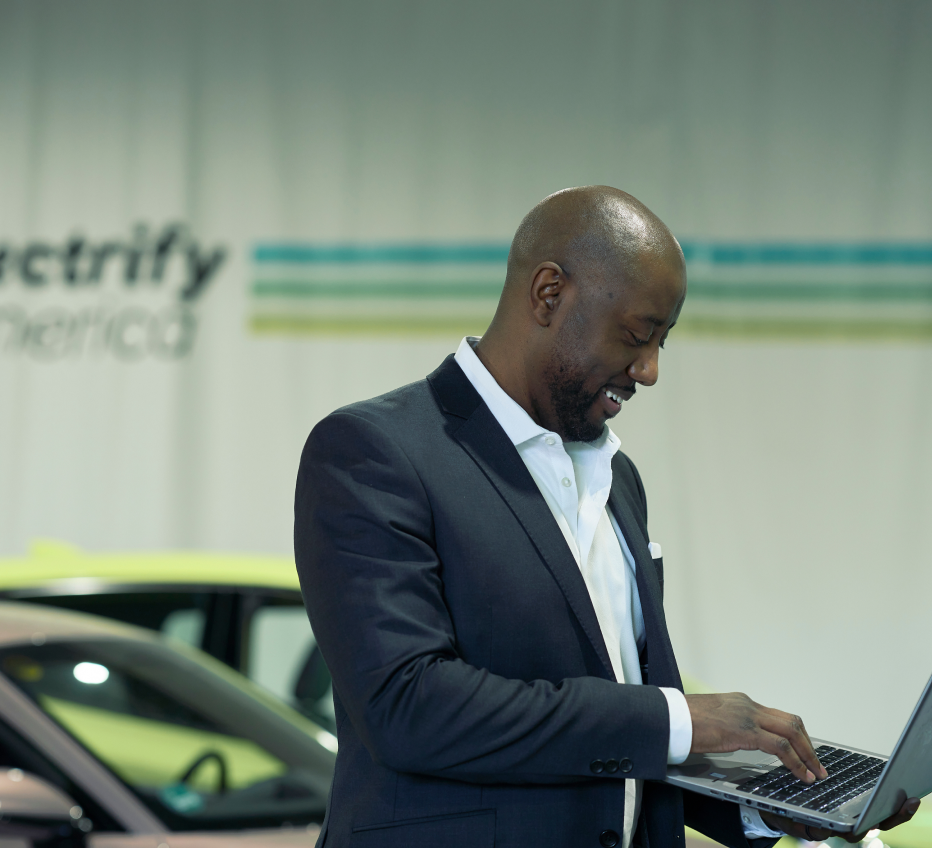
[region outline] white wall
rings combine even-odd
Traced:
[[[682,238],[704,241],[928,241],[932,223],[927,83],[932,76],[932,6],[918,2],[578,2],[186,2],[0,2],[0,243],[15,251],[0,280],[0,308],[22,309],[35,333],[78,332],[37,326],[56,310],[86,323],[81,342],[46,361],[0,322],[0,555],[18,553],[36,536],[64,538],[91,549],[191,548],[290,551],[292,482],[303,438],[316,420],[340,404],[422,377],[456,346],[458,334],[417,337],[255,335],[250,329],[253,246],[270,242],[507,242],[524,212],[545,194],[568,185],[601,182],[622,186],[648,203]],[[895,321],[926,320],[917,333],[871,332],[871,303],[838,340],[809,331],[761,340],[748,331],[721,338],[696,326],[671,337],[657,388],[638,394],[616,426],[649,487],[652,533],[665,546],[671,625],[683,669],[712,683],[803,714],[812,731],[886,751],[932,667],[928,514],[932,513],[927,301],[891,307]],[[110,315],[143,308],[154,314],[178,306],[190,244],[226,254],[202,295],[186,305],[198,326],[194,351],[177,361],[124,361],[114,356]],[[25,286],[16,265],[27,245],[39,239],[58,249],[79,232],[95,247],[108,240],[129,243],[139,222],[150,227],[141,282],[129,288],[116,258],[99,285],[67,286],[53,257],[45,285]],[[155,240],[176,220],[189,226],[172,249],[163,284],[150,280]],[[928,264],[896,270],[921,286],[931,282]],[[889,268],[841,269],[838,274],[889,275]],[[687,307],[706,314],[720,307],[700,299]],[[127,330],[127,345],[146,337],[141,325]]]

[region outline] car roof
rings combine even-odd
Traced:
[[[38,588],[66,580],[85,580],[97,583],[128,585],[167,584],[185,584],[258,587],[274,589],[299,590],[299,583],[293,558],[289,556],[277,556],[187,551],[129,553],[88,553],[67,543],[39,540],[31,545],[27,556],[0,558],[0,590]]]
[[[93,615],[34,604],[15,601],[0,601],[0,646],[9,646],[28,643],[39,644],[60,639],[112,637],[137,640],[151,641],[152,635],[150,631],[130,625]]]

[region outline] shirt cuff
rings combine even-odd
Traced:
[[[666,699],[668,705],[670,729],[667,764],[680,764],[686,759],[690,752],[692,740],[692,721],[685,695],[677,689],[673,688],[659,687]]]
[[[741,818],[741,822],[745,837],[749,839],[772,838],[779,838],[787,835],[782,831],[774,830],[768,827],[762,819],[758,810],[745,806],[741,805],[739,809]]]

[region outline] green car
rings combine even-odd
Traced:
[[[307,620],[293,558],[283,557],[188,552],[90,554],[60,542],[35,542],[26,557],[0,559],[0,599],[19,600],[90,613],[155,630],[197,647],[238,671],[335,735],[331,680]]]

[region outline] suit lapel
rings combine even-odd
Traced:
[[[513,444],[452,357],[448,359],[428,378],[446,412],[464,420],[452,429],[452,435],[481,469],[519,521],[566,598],[568,604],[605,668],[606,678],[615,679],[599,625],[584,579],[560,529],[538,488]]]
[[[683,690],[664,616],[660,581],[647,544],[646,528],[639,522],[624,493],[624,485],[615,473],[609,499],[609,505],[622,531],[635,562],[638,592],[644,620],[648,656],[649,680],[650,685],[673,687]]]

